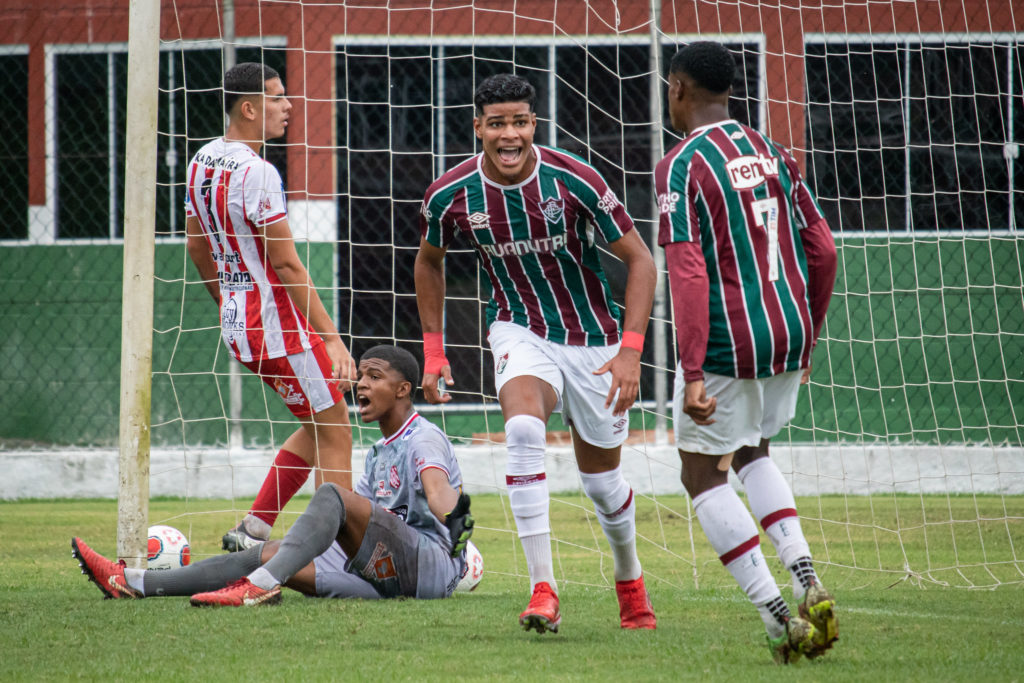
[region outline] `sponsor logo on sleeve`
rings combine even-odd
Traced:
[[[602,196],[598,202],[598,208],[606,214],[610,216],[617,206],[619,206],[619,202],[613,190],[608,189]]]
[[[667,215],[675,212],[677,203],[679,201],[680,197],[679,193],[674,191],[659,194],[657,199],[660,215]]]

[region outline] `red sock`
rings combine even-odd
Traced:
[[[312,467],[296,454],[283,449],[278,454],[250,510],[251,514],[273,526],[281,510],[306,481]]]

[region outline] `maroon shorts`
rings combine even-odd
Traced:
[[[309,350],[279,358],[242,362],[244,366],[257,375],[281,397],[287,407],[296,417],[304,418],[327,409],[343,401],[343,392],[339,389],[337,381],[333,379],[332,362],[326,351],[326,344],[320,343]]]

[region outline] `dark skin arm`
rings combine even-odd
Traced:
[[[635,230],[631,230],[609,245],[611,252],[626,264],[628,271],[625,295],[625,315],[622,329],[644,335],[650,318],[657,277],[655,265],[649,250]],[[641,352],[631,348],[621,347],[618,354],[593,373],[598,375],[610,371],[612,375],[612,385],[606,399],[605,408],[610,407],[615,402],[613,414],[617,416],[623,415],[635,403],[639,390]],[[614,400],[618,391],[618,400]]]
[[[433,246],[423,238],[414,264],[414,275],[417,305],[423,333],[435,333],[443,331],[445,285],[444,262],[446,249]],[[442,375],[447,386],[454,386],[450,365],[441,368],[441,375],[424,373],[422,381],[422,387],[426,400],[432,404],[445,403],[451,400],[451,394],[442,395],[438,390],[438,380]]]

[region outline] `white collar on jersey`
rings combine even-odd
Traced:
[[[477,171],[486,183],[496,188],[504,190],[512,190],[520,188],[531,182],[537,176],[541,162],[540,157],[540,151],[536,145],[532,145],[531,148],[534,153],[536,161],[534,168],[530,175],[520,183],[513,185],[507,185],[499,183],[487,177],[482,168],[482,163],[484,156],[484,152],[480,153],[477,158]]]
[[[419,417],[418,412],[414,411],[413,413],[399,429],[395,433],[388,437],[385,437],[384,441],[384,445],[388,445],[399,437],[408,428],[412,421]]]
[[[725,119],[712,123],[703,125],[696,128],[688,133],[687,137],[703,132],[712,128],[719,127],[729,124],[739,124],[735,119]]]

